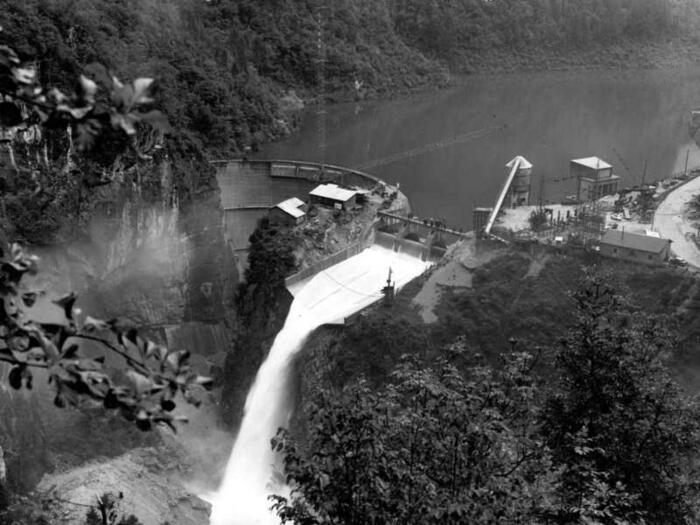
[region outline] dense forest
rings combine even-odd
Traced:
[[[22,2],[3,1],[0,11],[1,41],[14,46],[22,57],[37,60],[44,82],[59,86],[71,83],[84,66],[96,61],[127,77],[147,75],[158,79],[161,88],[159,103],[177,130],[214,156],[227,155],[286,134],[294,124],[294,110],[322,90],[328,97],[354,93],[357,80],[364,96],[374,96],[409,89],[439,86],[447,81],[449,73],[499,69],[497,56],[515,56],[546,68],[557,66],[551,59],[590,49],[609,55],[621,65],[645,54],[645,44],[679,40],[689,47],[696,45],[695,29],[700,18],[700,6],[692,0],[439,0],[341,0],[334,2],[291,0],[180,0],[176,2],[123,0],[108,2],[56,0],[29,0]]]

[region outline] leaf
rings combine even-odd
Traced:
[[[133,327],[126,331],[125,336],[127,340],[128,340],[135,345],[139,344],[138,343],[138,331],[137,329]]]
[[[11,369],[9,376],[9,383],[11,387],[17,390],[21,388],[22,384],[22,369],[18,366]]]
[[[83,75],[80,75],[80,85],[82,92],[83,97],[88,103],[93,104],[95,100],[95,96],[98,88],[96,83],[92,80]]]
[[[24,84],[33,84],[36,79],[36,69],[32,67],[14,67],[13,70],[13,75],[17,82]]]
[[[117,80],[111,94],[112,101],[118,110],[127,112],[131,110],[133,99],[133,87],[130,85],[116,85]]]
[[[65,397],[60,393],[57,393],[53,401],[55,406],[59,408],[64,408],[66,405]]]
[[[167,360],[168,364],[172,367],[172,370],[176,372],[180,370],[182,366],[186,364],[190,356],[190,352],[186,350],[180,350],[182,351],[172,352],[167,356]]]
[[[145,104],[154,101],[151,97],[148,96],[149,89],[152,85],[154,81],[152,78],[137,78],[133,83],[133,105]]]
[[[111,120],[111,124],[115,129],[120,128],[128,135],[136,135],[135,121],[136,123],[135,114],[129,114],[125,115],[120,113],[112,114]]]
[[[0,45],[0,65],[9,68],[18,65],[20,61],[15,51],[11,47],[4,45]]]
[[[69,114],[76,120],[80,120],[84,119],[87,115],[93,109],[93,105],[89,105],[82,107],[74,107],[67,104],[59,104],[56,108],[57,111]]]
[[[321,473],[319,476],[319,483],[320,487],[322,490],[326,488],[330,483],[330,477],[325,473]]]
[[[0,102],[0,126],[9,128],[17,126],[24,121],[21,110],[18,105],[11,102]]]
[[[141,121],[146,123],[163,133],[172,133],[172,127],[169,122],[165,114],[160,111],[156,110],[152,110],[144,113],[139,113],[138,116]]]
[[[196,376],[195,381],[195,383],[200,385],[209,391],[212,387],[213,389],[214,381],[212,378],[203,376]]]
[[[80,122],[75,127],[76,135],[76,139],[77,146],[80,151],[85,151],[91,149],[95,142],[96,137],[98,136],[102,127],[101,123],[96,118],[88,118]]]
[[[25,305],[29,308],[31,308],[35,303],[38,296],[39,295],[35,292],[27,292],[23,294],[22,295],[22,300]]]
[[[120,403],[118,398],[114,391],[115,390],[110,390],[107,394],[104,399],[103,404],[106,409],[115,409],[119,407]]]
[[[92,63],[85,67],[85,73],[92,76],[97,83],[101,84],[104,88],[111,89],[113,84],[113,80],[109,75],[107,69],[103,64],[97,63]]]
[[[63,353],[62,358],[67,359],[71,359],[75,358],[78,350],[79,350],[79,346],[76,344],[72,344],[67,347]]]
[[[90,332],[108,329],[109,325],[105,321],[98,319],[92,317],[88,315],[85,319],[83,323],[83,328],[85,331]]]
[[[150,341],[147,341],[146,352],[146,357],[148,358],[155,357],[157,360],[162,361],[166,358],[168,354],[168,350],[164,346],[156,344]]]
[[[53,303],[64,309],[64,313],[66,317],[71,320],[73,319],[73,308],[76,301],[78,297],[72,292],[58,299],[53,301]]]

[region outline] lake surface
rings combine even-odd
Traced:
[[[532,200],[537,201],[541,192],[545,201],[558,201],[575,190],[575,180],[555,181],[568,175],[569,159],[596,155],[613,164],[624,185],[640,183],[647,162],[646,182],[683,169],[689,150],[691,167],[700,164],[700,150],[688,136],[689,111],[700,105],[700,69],[678,71],[588,72],[515,75],[468,78],[452,89],[394,100],[332,106],[327,111],[325,159],[322,153],[317,115],[311,110],[305,117],[300,131],[287,140],[264,146],[258,157],[318,161],[359,168],[393,183],[398,182],[411,201],[415,213],[422,217],[443,217],[452,225],[470,228],[472,208],[476,206],[492,206],[507,174],[505,164],[516,155],[523,155],[534,164]]]

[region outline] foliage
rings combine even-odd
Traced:
[[[121,493],[117,496],[110,493],[105,493],[97,497],[96,505],[90,508],[86,514],[86,518],[85,525],[141,525],[141,522],[133,514],[129,515],[124,515],[119,512],[119,503],[122,497]]]
[[[153,82],[151,78],[138,78],[131,84],[124,85],[115,76],[110,76],[105,68],[98,64],[91,64],[87,69],[96,80],[80,74],[77,90],[71,95],[66,95],[57,87],[46,88],[39,82],[37,69],[33,63],[21,60],[11,47],[4,45],[0,47],[0,94],[4,100],[0,104],[0,124],[10,136],[20,132],[31,131],[35,136],[38,132],[33,126],[38,125],[45,129],[70,129],[79,150],[89,149],[108,126],[121,131],[135,140],[136,125],[141,122],[154,126],[162,132],[171,130],[162,112],[152,109],[146,112],[143,108],[153,102],[150,92]]]
[[[371,382],[357,381],[357,369],[344,370],[345,381],[325,376],[326,362],[315,351],[314,362],[304,361],[304,395],[317,397],[304,406],[305,433],[298,438],[282,430],[273,444],[282,454],[291,495],[274,497],[279,516],[303,523],[431,523],[439,514],[445,522],[469,523],[628,524],[693,523],[697,521],[697,459],[700,417],[696,401],[687,397],[670,377],[664,360],[676,350],[676,327],[669,319],[652,315],[621,299],[601,278],[588,278],[580,290],[566,298],[560,276],[548,275],[542,285],[560,298],[552,309],[576,312],[577,319],[560,347],[544,350],[543,357],[557,356],[543,368],[526,354],[515,354],[497,364],[490,341],[483,349],[492,364],[488,367],[477,353],[464,351],[466,341],[475,341],[471,334],[445,350],[435,366],[403,364],[391,376]],[[684,277],[646,272],[625,276],[636,291],[629,298],[655,297],[654,307],[669,309],[666,287],[676,289]],[[328,348],[332,361],[381,354],[387,342],[355,351],[356,339],[342,343],[353,348]],[[504,270],[511,289],[514,271],[524,274],[527,270],[521,258],[504,258],[492,270]],[[474,312],[482,308],[503,336],[504,315],[477,299]],[[453,500],[449,482],[456,471],[458,490]],[[493,473],[509,471],[506,465],[518,465],[512,476],[497,476]],[[442,513],[445,508],[465,513],[458,519]],[[494,299],[500,309],[512,299],[500,295]],[[557,317],[562,323],[573,322],[571,315]],[[545,333],[544,340],[555,340],[556,332]],[[369,340],[377,329],[366,325]],[[413,356],[422,354],[404,343]],[[489,287],[480,293],[491,294],[495,289]],[[453,457],[460,458],[453,472]],[[565,263],[560,272],[572,271]]]
[[[557,515],[557,524],[594,518],[603,523],[613,523],[615,519],[636,522],[679,524],[697,520],[698,493],[696,456],[700,439],[700,422],[697,401],[686,397],[670,377],[663,360],[675,346],[673,334],[662,319],[630,311],[611,287],[599,278],[591,278],[575,296],[578,314],[577,324],[563,343],[556,357],[560,376],[545,405],[542,420],[542,431],[552,451],[554,462],[564,468],[559,492],[563,505]]]
[[[530,227],[533,231],[537,231],[547,224],[548,220],[548,216],[544,209],[540,209],[532,211],[528,219]]]
[[[180,0],[173,2],[126,0],[105,3],[86,0],[4,0],[0,5],[0,23],[5,29],[1,40],[16,46],[19,57],[36,61],[39,77],[64,89],[72,88],[76,78],[88,64],[103,59],[110,70],[135,78],[147,73],[159,77],[161,89],[154,96],[179,135],[187,136],[214,156],[227,156],[287,134],[297,119],[284,100],[301,99],[313,100],[322,88],[328,94],[344,93],[363,96],[444,83],[448,77],[444,60],[461,70],[490,51],[503,51],[513,55],[522,51],[563,50],[667,38],[678,34],[693,35],[700,13],[693,0],[581,0],[574,2],[543,0],[389,0],[382,2],[340,0],[330,3],[295,0]],[[363,87],[356,93],[355,81]]]
[[[103,321],[82,314],[74,306],[77,298],[73,293],[54,302],[62,309],[64,318],[58,322],[38,322],[30,310],[41,296],[41,292],[31,289],[22,278],[37,273],[37,258],[26,255],[19,245],[0,246],[0,360],[11,365],[8,380],[11,387],[32,389],[33,383],[32,368],[46,368],[49,382],[54,385],[56,406],[77,405],[84,399],[101,402],[107,410],[115,410],[142,430],[149,430],[153,423],[164,423],[173,428],[176,395],[182,394],[189,403],[199,403],[194,393],[197,386],[209,387],[212,380],[193,374],[189,362],[189,351],[172,352],[139,336],[137,329],[115,320]],[[20,60],[13,48],[0,45],[0,125],[12,134],[31,132],[34,138],[53,128],[69,128],[79,150],[87,150],[115,129],[131,137],[137,150],[137,123],[149,124],[162,132],[168,131],[168,122],[159,110],[142,111],[142,107],[151,103],[150,90],[153,79],[139,78],[129,85],[124,85],[115,77],[110,77],[105,68],[94,64],[89,68],[96,80],[80,75],[77,92],[68,97],[57,88],[46,89],[39,83],[36,67]],[[105,351],[121,357],[127,368],[127,373],[111,374],[105,366]],[[97,355],[88,355],[90,343],[97,346]],[[98,86],[103,87],[109,95],[103,95]],[[41,182],[37,179],[34,184],[41,190]]]
[[[555,48],[593,47],[601,43],[608,46],[627,41],[641,41],[692,32],[700,16],[698,5],[690,0],[581,0],[574,2],[541,0],[449,0],[438,2],[426,2],[418,0],[392,0],[392,10],[398,32],[411,44],[432,56],[447,58],[493,49],[529,50]]]
[[[291,520],[299,524],[344,523],[349,524],[412,523],[418,524],[497,523],[534,523],[552,478],[546,452],[531,425],[537,392],[530,374],[532,358],[524,353],[507,356],[501,370],[483,366],[473,367],[466,376],[446,360],[440,360],[432,367],[406,361],[392,374],[393,384],[374,392],[362,381],[346,387],[338,393],[323,392],[310,409],[308,442],[302,451],[288,432],[281,430],[272,445],[283,454],[286,478],[291,487],[290,497],[274,496],[275,508],[281,520]],[[462,342],[457,342],[447,352],[460,354],[466,351]]]
[[[179,419],[171,413],[175,406],[174,398],[181,393],[189,403],[198,403],[195,393],[198,386],[209,387],[212,380],[192,373],[188,351],[169,352],[167,348],[140,337],[136,328],[118,320],[104,321],[85,315],[74,307],[77,297],[72,293],[53,302],[62,309],[64,320],[48,323],[36,321],[28,310],[40,299],[41,292],[29,288],[22,280],[26,274],[34,274],[37,270],[37,258],[26,255],[19,246],[13,245],[8,251],[0,250],[0,361],[12,364],[8,379],[11,387],[32,389],[33,383],[32,368],[47,369],[48,380],[55,389],[55,406],[78,405],[85,398],[100,402],[109,410],[115,410],[142,430],[149,430],[153,423],[165,423],[173,428],[173,422]],[[127,370],[123,377],[112,377],[106,368],[104,350],[122,358]],[[95,343],[103,354],[89,357],[86,350],[89,343]]]
[[[259,221],[258,226],[249,239],[250,245],[248,252],[248,266],[245,272],[245,280],[247,285],[259,285],[274,288],[283,283],[285,278],[295,269],[297,264],[294,253],[299,240],[287,229],[270,223],[266,217]]]

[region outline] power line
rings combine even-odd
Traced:
[[[318,28],[317,39],[317,83],[318,93],[316,113],[320,161],[322,168],[326,161],[326,140],[327,142],[326,117],[325,95],[326,87],[326,60],[325,25],[327,16],[325,12],[327,8],[326,2],[322,0],[318,4],[317,19]]]
[[[464,143],[481,138],[485,137],[495,132],[507,128],[506,124],[499,126],[493,126],[482,128],[469,132],[458,135],[449,139],[444,140],[420,146],[382,158],[369,161],[355,166],[355,169],[361,170],[367,170],[400,161],[409,158],[452,146],[457,144]]]

